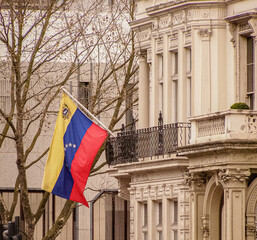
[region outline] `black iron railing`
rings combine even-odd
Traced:
[[[107,161],[109,165],[115,165],[121,163],[135,162],[142,158],[146,158],[155,156],[160,155],[164,155],[176,152],[176,150],[179,146],[183,146],[189,144],[191,135],[190,127],[191,127],[190,123],[178,123],[163,125],[160,117],[158,126],[149,128],[141,129],[136,130],[135,128],[127,132],[123,127],[121,132],[115,137],[110,137],[107,143],[106,148],[106,155]]]

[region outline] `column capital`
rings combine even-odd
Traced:
[[[190,190],[195,191],[203,191],[205,190],[206,180],[206,175],[202,173],[185,173],[185,179],[186,183],[190,188]]]
[[[209,40],[209,39],[212,34],[212,30],[209,28],[204,28],[206,29],[200,28],[198,32],[199,35],[201,36],[202,40]]]
[[[130,194],[129,187],[130,179],[120,179],[118,180],[119,188],[118,196],[123,199],[129,201],[130,199]]]
[[[139,51],[138,55],[139,57],[139,62],[141,60],[142,61],[146,61],[147,59],[147,51]]]
[[[238,184],[239,183],[244,184],[251,174],[250,170],[248,169],[242,169],[236,168],[238,169],[221,169],[218,173],[218,177],[221,182],[226,184],[230,183],[234,183]]]

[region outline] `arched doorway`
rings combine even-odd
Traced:
[[[256,240],[257,219],[257,178],[255,178],[248,188],[247,190],[246,197],[246,239],[249,240]]]
[[[203,239],[206,240],[221,240],[225,239],[224,236],[224,189],[222,185],[217,179],[218,178],[214,175],[207,184],[206,189],[203,208]]]

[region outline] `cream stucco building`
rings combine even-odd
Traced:
[[[139,64],[139,118],[137,130],[124,131],[110,141],[108,160],[111,165],[110,174],[118,179],[120,196],[130,201],[130,240],[252,240],[256,239],[257,205],[257,99],[256,95],[257,77],[257,4],[257,0],[138,0],[137,19],[131,23],[131,27],[137,34],[136,48],[140,57]],[[246,103],[250,110],[230,109],[231,105],[240,102]]]

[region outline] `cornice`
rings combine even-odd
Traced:
[[[146,28],[150,26],[151,28],[152,24],[152,19],[150,17],[146,17],[141,19],[140,19],[129,22],[130,27],[133,29],[139,28],[141,29]]]
[[[149,16],[159,15],[163,14],[163,12],[169,11],[180,10],[185,8],[189,8],[195,7],[199,8],[200,7],[205,7],[209,6],[213,8],[213,4],[214,5],[218,7],[225,7],[227,3],[223,2],[213,1],[214,2],[206,1],[201,1],[183,0],[177,0],[170,2],[161,4],[147,8],[146,11]]]
[[[190,158],[190,157],[213,154],[222,153],[240,152],[257,153],[257,140],[253,140],[241,139],[240,140],[236,139],[227,139],[229,140],[217,141],[202,143],[198,143],[180,147],[177,149],[178,156],[185,156]]]
[[[118,171],[118,173],[125,176],[125,175],[129,174],[147,172],[152,172],[165,171],[174,169],[175,170],[180,169],[187,168],[188,164],[188,159],[180,156],[181,157],[171,157],[165,158],[161,157],[158,159],[151,160],[149,159],[142,161],[131,163],[122,164],[118,164],[113,167],[114,168]]]
[[[250,19],[254,17],[257,17],[257,11],[248,11],[250,12],[246,12],[238,14],[231,16],[225,18],[226,21],[230,23],[236,23],[248,21]]]

